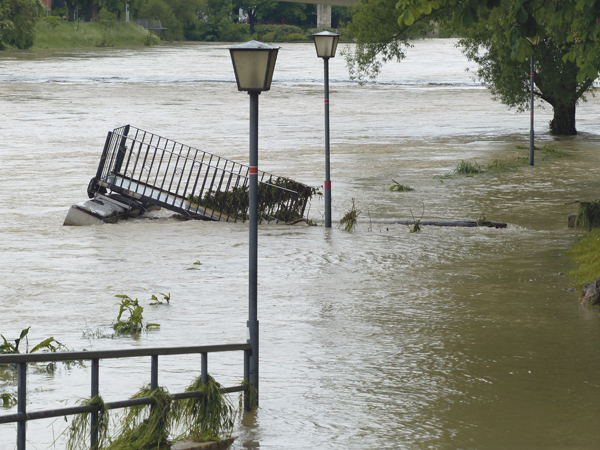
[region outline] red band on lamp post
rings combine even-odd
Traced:
[[[325,189],[326,189],[330,190],[331,188],[331,181],[325,181],[325,186],[324,184]]]
[[[249,167],[249,174],[250,174],[253,175],[251,174],[257,175],[258,173],[258,168],[256,167],[251,167],[253,166]]]

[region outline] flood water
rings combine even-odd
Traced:
[[[259,226],[259,316],[261,331],[261,407],[236,425],[234,449],[588,449],[597,447],[600,406],[600,336],[597,310],[580,307],[565,273],[575,266],[565,253],[579,237],[566,226],[566,215],[576,209],[567,202],[596,199],[600,188],[600,99],[592,98],[578,107],[578,137],[554,138],[546,132],[552,109],[536,112],[537,143],[563,152],[562,159],[536,153],[536,165],[502,173],[439,180],[463,159],[483,165],[528,156],[528,140],[529,118],[493,101],[488,91],[472,78],[474,67],[449,40],[416,41],[405,62],[386,65],[379,80],[361,87],[348,79],[343,57],[331,59],[331,151],[333,218],[336,223],[355,201],[362,220],[352,234],[338,228],[274,225]],[[86,199],[87,181],[94,176],[107,132],[126,123],[246,164],[248,160],[248,95],[237,90],[226,44],[184,44],[132,50],[105,49],[55,52],[0,52],[0,333],[12,340],[30,325],[30,346],[51,335],[73,350],[234,343],[246,340],[248,249],[247,225],[176,220],[165,210],[114,225],[62,227],[69,206]],[[322,63],[311,44],[282,44],[271,91],[260,95],[260,169],[316,186],[324,184]],[[89,394],[89,365],[49,373],[29,368],[29,411],[72,405]],[[125,399],[150,380],[149,359],[100,361],[100,393],[106,401]],[[118,312],[118,293],[140,299],[147,321],[161,323],[160,331],[114,339],[86,337],[85,331],[109,333]],[[194,357],[161,357],[159,383],[178,393],[199,374],[200,360]],[[390,222],[415,218],[457,220],[485,218],[508,223],[507,229],[423,227],[421,234]],[[63,418],[28,423],[29,448],[64,448]],[[241,354],[209,356],[209,372],[224,385],[238,384],[243,375]],[[0,424],[0,450],[15,448],[15,426]],[[148,307],[151,294],[171,293],[171,306]],[[322,225],[323,201],[313,200],[309,216]],[[16,392],[15,380],[5,373],[0,379],[0,392]],[[415,192],[390,192],[392,179],[415,188]]]

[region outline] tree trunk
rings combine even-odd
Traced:
[[[99,12],[100,8],[98,4],[97,3],[93,1],[89,1],[87,7],[85,18],[86,23],[87,22],[94,21],[98,21],[99,19]]]
[[[558,102],[553,106],[554,116],[550,123],[550,132],[555,135],[576,135],[577,133],[575,125],[576,123],[576,108],[575,104],[569,105]]]

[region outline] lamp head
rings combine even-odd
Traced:
[[[279,47],[275,47],[253,40],[229,48],[239,91],[256,92],[269,91],[272,79]]]
[[[312,35],[314,39],[317,56],[321,58],[331,58],[335,57],[337,47],[339,38],[339,34],[328,31],[321,31],[323,32],[316,33]]]

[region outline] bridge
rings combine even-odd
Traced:
[[[91,179],[88,188],[89,201],[71,206],[64,225],[83,225],[105,222],[116,222],[120,216],[128,217],[132,215],[132,211],[143,212],[154,207],[164,208],[175,212],[184,218],[191,219],[234,222],[247,220],[249,204],[249,166],[179,143],[132,126],[127,124],[108,133],[95,177]],[[286,178],[258,171],[258,197],[259,221],[288,223],[302,219],[310,197],[316,193],[316,189]]]
[[[289,0],[273,0],[276,1],[280,1],[296,3],[315,4],[317,5],[317,28],[331,28],[331,6],[340,6],[351,7],[361,2],[358,0]]]

